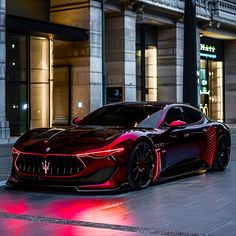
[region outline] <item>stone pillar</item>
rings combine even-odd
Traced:
[[[174,102],[182,102],[183,98],[183,54],[184,38],[184,34],[183,23],[177,23],[175,28],[165,29],[159,29],[158,32],[158,100],[162,100]]]
[[[236,74],[236,42],[235,40],[233,41],[225,41],[225,92],[225,122],[231,124],[233,123],[236,124],[236,102],[235,104],[236,98],[236,78],[235,80]]]
[[[92,111],[99,107],[101,107],[103,102],[102,95],[103,97],[102,88],[102,34],[102,16],[101,3],[95,1],[91,1],[90,4],[89,18],[90,20],[90,31],[89,35],[90,39],[90,111]]]
[[[117,16],[107,17],[106,20],[106,67],[107,87],[123,87],[123,101],[136,101],[136,14],[126,9],[121,15]]]
[[[198,107],[200,107],[200,86],[199,82],[200,74],[200,59],[201,61],[200,54],[200,47],[201,39],[200,32],[200,28],[197,27],[196,32],[196,48],[197,64],[197,73],[196,71],[198,80],[197,87],[198,103]]]
[[[6,120],[6,98],[5,94],[6,78],[5,74],[6,58],[6,50],[5,29],[5,25],[6,5],[6,1],[4,0],[0,0],[0,143],[7,142],[9,141],[10,135],[9,124]]]
[[[88,29],[89,39],[88,41],[73,42],[58,42],[54,44],[54,60],[53,64],[57,66],[64,65],[71,65],[72,89],[72,117],[78,115],[82,117],[102,105],[102,62],[101,39],[102,41],[101,32],[102,27],[101,24],[101,3],[94,1],[65,0],[58,1],[57,0],[51,0],[51,7],[50,18],[51,22]],[[82,107],[78,107],[78,103],[82,104]]]

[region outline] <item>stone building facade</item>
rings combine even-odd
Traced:
[[[71,118],[78,115],[82,117],[105,103],[120,101],[145,101],[159,100],[183,102],[183,87],[184,9],[184,0],[82,0],[30,0],[0,0],[0,45],[1,49],[0,58],[0,138],[1,142],[8,140],[10,136],[19,135],[31,128],[53,126],[64,126],[70,124]],[[236,123],[236,111],[235,107],[236,87],[236,2],[228,0],[195,0],[196,5],[197,31],[197,55],[199,94],[199,107],[212,118],[230,123]]]

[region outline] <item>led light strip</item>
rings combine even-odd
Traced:
[[[94,151],[88,152],[77,154],[77,157],[89,156],[93,157],[98,158],[106,157],[110,155],[118,152],[121,152],[125,149],[123,148],[115,148],[117,149],[104,150],[98,151]],[[104,156],[101,155],[104,154]],[[99,156],[96,156],[97,155]]]

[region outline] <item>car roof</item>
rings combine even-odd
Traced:
[[[150,106],[160,107],[158,108],[163,108],[168,105],[174,104],[176,103],[161,101],[149,101],[147,102],[119,102],[107,104],[106,106],[121,105],[129,106],[129,105],[133,106],[131,105],[143,106],[147,105],[147,106],[151,105]]]
[[[160,101],[146,101],[144,102],[119,102],[111,103],[104,106],[108,106],[122,105],[127,106],[151,106],[156,107],[160,109],[169,108],[177,106],[188,107],[202,113],[202,115],[204,115],[199,109],[190,105],[190,104],[178,102],[172,103],[174,102]]]

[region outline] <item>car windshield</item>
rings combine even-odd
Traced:
[[[145,105],[129,104],[131,105],[123,104],[117,104],[115,105],[111,105],[100,108],[86,116],[79,124],[80,125],[90,125],[109,126],[113,126],[132,127],[136,126],[154,113],[161,110],[163,108],[152,106],[154,105]],[[145,127],[148,127],[147,122],[145,122]]]

